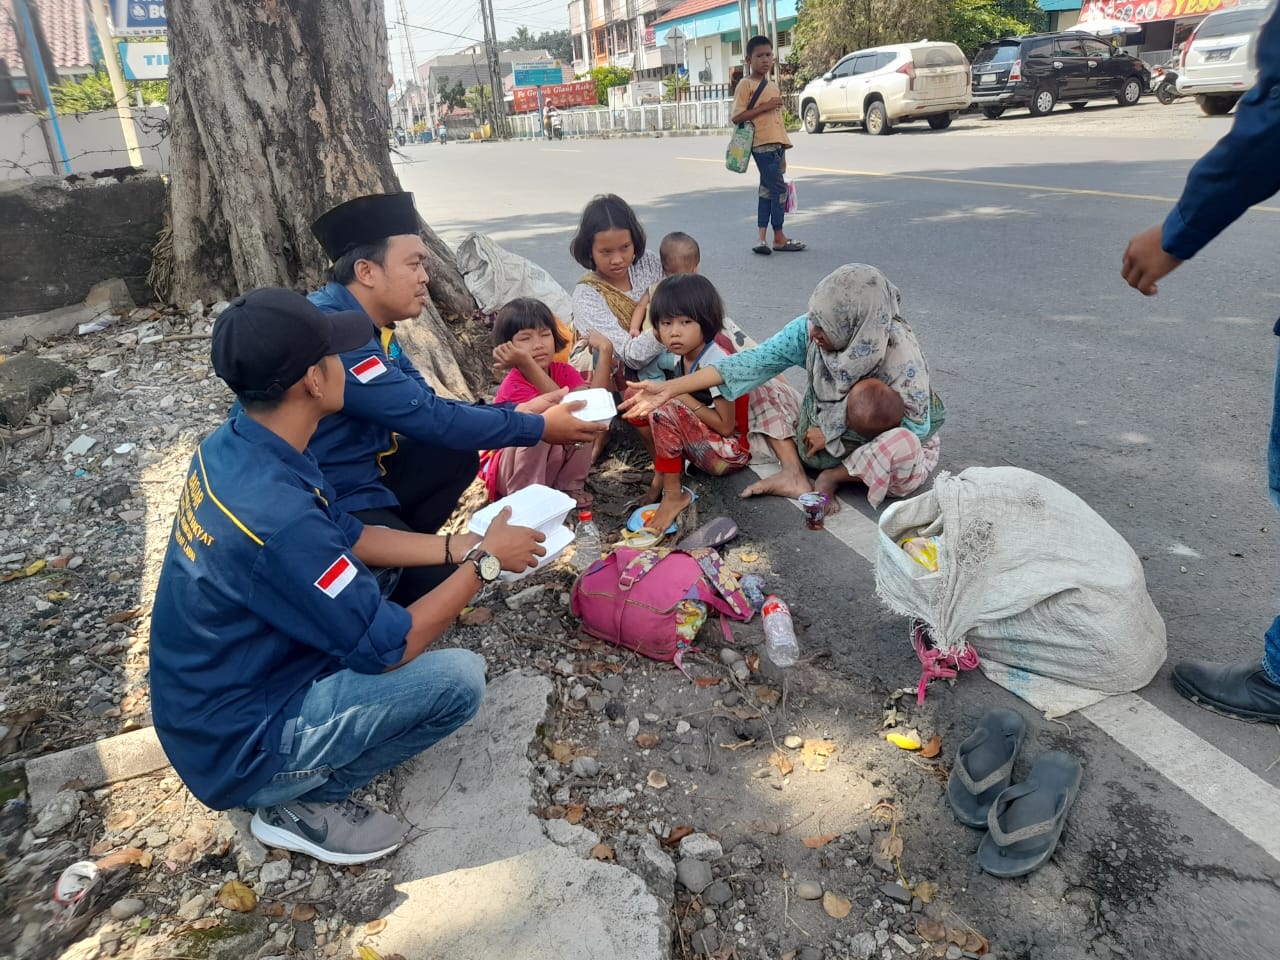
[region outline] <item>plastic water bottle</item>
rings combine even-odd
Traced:
[[[754,611],[760,612],[765,601],[764,580],[757,574],[747,574],[740,579],[739,586]]]
[[[789,608],[777,595],[770,595],[766,599],[762,609],[766,642],[766,654],[771,662],[779,668],[792,667],[799,659],[799,649]]]
[[[570,564],[580,573],[586,571],[588,567],[602,556],[602,541],[598,528],[594,523],[591,511],[583,509],[578,516],[578,522],[575,528],[575,550]]]

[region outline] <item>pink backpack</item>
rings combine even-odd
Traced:
[[[717,552],[709,547],[685,551],[665,548],[639,549],[621,547],[593,565],[576,580],[572,593],[572,613],[581,619],[583,628],[591,636],[630,649],[654,659],[672,662],[683,671],[682,660],[685,651],[692,648],[687,600],[697,600],[721,615],[721,625],[727,642],[733,642],[724,617],[748,622],[755,612],[739,588],[736,574],[724,568]]]

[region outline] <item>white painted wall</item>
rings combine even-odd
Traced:
[[[63,137],[73,174],[129,166],[120,124],[114,111],[59,117]],[[21,179],[33,176],[65,175],[61,162],[52,169],[38,120],[32,113],[0,115],[0,179]],[[134,112],[134,123],[145,169],[168,173],[170,160],[168,138],[160,134],[160,122],[168,117],[167,107],[157,106]]]

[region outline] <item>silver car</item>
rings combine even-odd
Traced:
[[[956,113],[967,109],[971,102],[969,62],[959,48],[950,42],[922,42],[882,46],[845,55],[830,71],[809,83],[800,94],[800,109],[806,132],[816,135],[832,124],[860,124],[872,135],[890,134],[895,124],[925,118],[933,130],[947,129]]]
[[[1269,10],[1269,5],[1255,5],[1211,14],[1200,23],[1184,45],[1176,85],[1180,94],[1195,96],[1202,111],[1210,116],[1228,114],[1242,95],[1254,85],[1257,75],[1252,53],[1252,47]]]

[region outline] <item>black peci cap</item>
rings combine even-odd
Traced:
[[[341,256],[358,246],[376,243],[393,236],[418,234],[420,229],[419,219],[413,200],[413,194],[408,192],[364,196],[346,202],[328,211],[315,221],[311,230],[331,260],[336,262]]]
[[[275,399],[303,377],[307,370],[326,356],[355,349],[367,343],[374,335],[374,326],[366,313],[355,311],[326,314],[300,293],[281,288],[263,288],[235,298],[216,320],[212,336],[211,359],[215,371],[237,395],[257,399]]]

